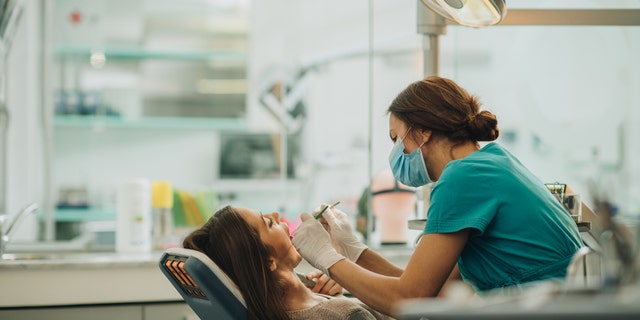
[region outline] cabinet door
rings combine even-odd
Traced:
[[[199,318],[195,313],[186,303],[181,302],[179,303],[155,304],[144,305],[144,316],[143,320],[198,320]]]
[[[111,320],[115,319],[122,320],[142,320],[142,306],[138,305],[132,305],[130,306],[111,306],[89,307],[40,308],[14,309],[0,310],[0,319],[13,320],[84,320],[88,319],[95,320]]]

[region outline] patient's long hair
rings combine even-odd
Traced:
[[[215,213],[201,228],[194,231],[183,240],[183,247],[203,252],[215,262],[233,281],[238,287],[247,305],[250,318],[255,319],[289,319],[283,300],[284,289],[275,274],[269,270],[269,259],[272,249],[261,241],[258,231],[249,225],[233,207],[226,206]]]

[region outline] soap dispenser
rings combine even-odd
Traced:
[[[143,179],[133,179],[125,182],[120,185],[117,192],[116,241],[116,252],[121,253],[130,253],[151,252],[151,193],[149,180]]]

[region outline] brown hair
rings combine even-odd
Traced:
[[[289,319],[283,300],[284,289],[275,274],[269,270],[269,259],[272,249],[261,241],[258,231],[249,225],[237,211],[232,206],[226,206],[218,211],[199,229],[192,232],[183,240],[183,247],[200,251],[204,253],[210,258],[229,276],[238,287],[247,305],[250,319]]]
[[[480,105],[477,97],[470,94],[451,80],[436,76],[430,76],[420,81],[414,82],[396,96],[386,112],[392,114],[412,128],[423,130],[431,130],[435,136],[443,136],[455,143],[460,143],[468,140],[475,141],[492,141],[498,138],[499,134],[496,115],[486,110],[479,111]]]

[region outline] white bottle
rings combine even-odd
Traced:
[[[118,189],[117,198],[116,252],[123,253],[129,253],[150,252],[152,247],[151,238],[151,193],[150,182],[145,179],[135,179],[124,182]]]

